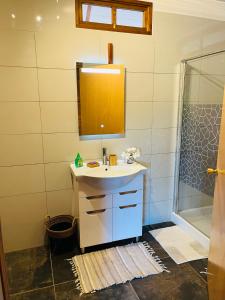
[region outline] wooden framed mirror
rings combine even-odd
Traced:
[[[79,126],[79,133],[81,136],[86,135],[125,134],[125,100],[124,102],[125,94],[125,69],[123,65],[107,64],[98,64],[77,63],[76,67],[77,73],[78,106]]]

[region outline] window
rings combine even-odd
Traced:
[[[133,27],[137,27],[141,28],[144,27],[144,13],[143,11],[139,11],[124,9],[117,9],[116,22],[117,25],[128,26]]]
[[[110,7],[100,6],[84,4],[82,4],[82,19],[84,22],[99,23],[108,24],[112,24],[112,12]]]
[[[116,31],[129,33],[150,34],[152,33],[152,3],[138,0],[76,0],[76,27],[94,29]]]

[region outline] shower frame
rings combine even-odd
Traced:
[[[183,219],[179,214],[178,206],[179,204],[179,180],[180,160],[180,156],[181,138],[182,122],[183,108],[184,85],[185,78],[186,72],[186,68],[187,62],[207,57],[220,54],[225,53],[225,49],[222,50],[216,51],[215,51],[200,55],[191,57],[184,59],[181,60],[180,67],[180,71],[179,94],[179,104],[178,108],[177,125],[178,123],[177,130],[177,144],[176,149],[175,170],[175,177],[174,192],[173,213],[177,214],[179,217]],[[185,222],[187,222],[191,225],[188,221]]]

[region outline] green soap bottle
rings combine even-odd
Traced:
[[[78,152],[77,155],[74,162],[75,162],[75,167],[78,168],[83,166],[83,160]]]

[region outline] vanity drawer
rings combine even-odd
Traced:
[[[97,210],[107,208],[112,208],[112,195],[110,195],[98,194],[100,195],[81,197],[79,199],[79,206],[80,212]]]
[[[118,207],[122,205],[126,205],[142,203],[143,199],[143,190],[131,189],[129,190],[125,190],[113,195],[113,207]]]
[[[133,237],[137,237],[142,235],[142,204],[133,204],[129,205],[124,205],[114,208],[113,209],[113,240],[119,240]]]
[[[111,242],[112,240],[112,209],[100,209],[102,210],[90,211],[82,212],[80,215],[80,247],[86,247],[99,244]]]

